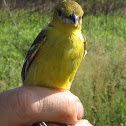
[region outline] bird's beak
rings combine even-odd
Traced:
[[[76,28],[78,24],[78,15],[77,17],[75,13],[72,14],[68,17],[66,18],[66,22],[71,24],[75,24],[74,25]]]

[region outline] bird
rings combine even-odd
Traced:
[[[70,90],[70,88],[74,79],[76,73],[82,61],[86,54],[86,47],[87,43],[85,38],[82,33],[82,21],[84,13],[84,12],[81,6],[76,2],[72,0],[62,0],[55,8],[52,20],[39,34],[34,41],[29,50],[26,56],[24,64],[21,73],[23,85],[30,86],[44,86],[42,87],[61,89]]]

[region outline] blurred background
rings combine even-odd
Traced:
[[[84,118],[88,119],[90,122],[96,126],[126,126],[126,0],[77,0],[77,2],[81,4],[85,11],[83,22],[83,28],[82,30],[87,39],[88,44],[87,49],[88,53],[82,63],[77,73],[73,83],[71,91],[80,98],[84,106],[85,110],[85,114]],[[22,85],[21,78],[21,71],[27,51],[34,40],[39,33],[47,24],[52,18],[53,7],[61,0],[0,0],[0,92],[18,87]]]

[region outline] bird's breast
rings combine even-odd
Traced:
[[[31,65],[33,65],[29,68],[29,72],[32,72],[33,74],[32,82],[30,83],[36,83],[36,85],[50,86],[53,87],[53,86],[59,88],[57,87],[67,88],[67,86],[70,87],[69,83],[70,79],[69,81],[70,76],[74,76],[72,75],[75,74],[77,69],[79,66],[83,57],[84,50],[83,41],[76,35],[72,34],[70,35],[66,34],[62,34],[58,32],[56,32],[47,36],[48,39],[46,41],[41,47],[38,52],[34,60]]]

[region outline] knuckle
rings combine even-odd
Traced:
[[[78,121],[77,118],[77,109],[76,105],[77,103],[76,98],[73,98],[73,96],[67,96],[63,98],[65,103],[62,103],[66,105],[63,106],[63,111],[61,115],[66,122],[68,122],[68,124],[74,124]]]
[[[17,115],[20,119],[26,121],[24,122],[28,122],[36,117],[38,113],[38,106],[39,102],[36,102],[37,100],[35,96],[33,95],[32,90],[31,92],[28,88],[22,87],[17,91],[17,99],[16,97],[17,101],[17,107],[18,105],[17,109],[18,108],[16,113]]]

